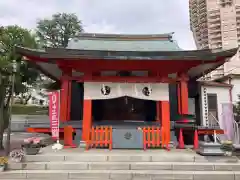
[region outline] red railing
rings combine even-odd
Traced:
[[[97,127],[92,127],[89,133],[89,136],[87,141],[86,142],[86,149],[100,147],[108,147],[111,151],[112,147],[112,127],[106,126],[95,126]]]
[[[153,148],[164,147],[165,143],[166,145],[164,130],[163,132],[163,128],[158,127],[154,126],[150,127],[145,127],[141,130],[143,130],[143,138],[144,150],[146,150],[148,148]]]

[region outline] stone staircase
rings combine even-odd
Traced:
[[[73,179],[110,180],[108,179],[117,180],[173,180],[171,179],[181,180],[240,180],[240,164],[237,157],[205,157],[199,156],[193,153],[177,153],[155,150],[157,151],[132,153],[135,151],[127,151],[115,153],[106,151],[107,152],[101,153],[82,152],[71,154],[72,153],[67,154],[55,153],[44,155],[26,156],[24,163],[10,163],[8,168],[9,170],[0,174],[0,180],[27,179],[33,180],[48,179],[52,179],[62,180]]]

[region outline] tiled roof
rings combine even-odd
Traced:
[[[68,49],[74,49],[91,50],[95,50],[120,51],[177,51],[181,50],[176,41],[172,40],[172,34],[147,35],[123,35],[101,34],[82,34],[82,35],[78,37],[73,39],[69,42]]]

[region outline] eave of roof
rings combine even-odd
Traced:
[[[79,50],[59,48],[48,48],[44,51],[35,50],[21,47],[16,47],[16,52],[24,56],[28,56],[37,57],[45,59],[70,59],[74,60],[87,59],[102,59],[115,60],[113,59],[122,60],[142,60],[140,59],[147,60],[197,60],[208,61],[215,60],[219,57],[231,57],[236,54],[237,48],[229,50],[223,51],[200,50],[190,51],[109,51],[87,50]]]
[[[240,74],[230,74],[223,76],[219,78],[215,79],[215,81],[220,82],[224,81],[230,78],[240,78]]]
[[[16,47],[16,52],[30,59],[35,59],[36,63],[43,67],[47,72],[52,73],[53,76],[59,79],[61,75],[58,66],[51,67],[47,67],[50,62],[51,66],[55,64],[56,60],[90,60],[90,61],[95,59],[104,61],[105,60],[162,60],[167,61],[178,60],[183,62],[195,60],[198,61],[199,65],[188,70],[189,77],[196,79],[200,78],[204,72],[205,74],[215,69],[224,63],[226,58],[231,57],[237,53],[237,48],[225,51],[198,50],[196,51],[143,51],[108,51],[86,50],[78,50],[55,48],[48,48],[44,50],[36,50],[20,47]],[[55,75],[52,71],[56,71]]]
[[[230,88],[233,86],[230,84],[217,82],[211,81],[199,81],[201,85],[207,86],[220,87],[226,87]]]

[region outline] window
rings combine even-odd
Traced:
[[[217,110],[217,94],[207,94],[208,100],[208,109],[211,110]]]
[[[217,98],[217,94],[207,94],[208,107],[209,117],[209,121],[211,121],[211,124],[215,124],[217,122],[213,119],[217,119],[218,121],[218,109]]]

